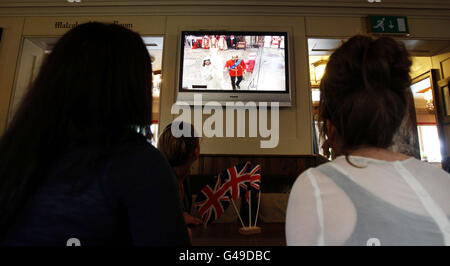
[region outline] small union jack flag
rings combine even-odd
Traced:
[[[261,180],[261,166],[259,165],[257,165],[250,171],[249,176],[250,174],[249,181],[250,185],[249,189],[253,191],[258,191],[260,190]]]
[[[259,190],[261,181],[261,177],[260,173],[261,167],[258,165],[252,169],[250,161],[244,164],[240,164],[230,168],[222,172],[217,176],[207,185],[201,190],[196,200],[195,207],[198,211],[199,215],[205,224],[210,224],[221,216],[229,206],[231,200],[235,200],[244,195],[248,189],[255,190]]]
[[[249,181],[247,182],[248,186],[248,188],[246,192],[245,193],[245,197],[247,204],[249,201],[249,191],[257,192],[260,191],[261,179],[261,173],[260,175],[261,170],[261,166],[259,165],[257,165],[250,171],[249,176]]]

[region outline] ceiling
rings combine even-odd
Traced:
[[[152,63],[153,71],[161,70],[162,55],[163,47],[163,37],[155,37],[142,37],[147,49],[152,57]],[[47,52],[51,51],[59,38],[55,37],[33,37],[31,38],[27,38],[39,47]]]
[[[27,38],[37,45],[42,48],[46,50],[51,50],[59,39],[58,37],[30,37],[32,38]],[[144,37],[146,36],[142,37],[142,38],[148,50],[162,50],[163,48],[163,37]]]
[[[399,41],[403,42],[411,55],[414,56],[432,56],[437,54],[445,49],[450,46],[450,41],[421,40],[399,39]],[[340,46],[340,44],[346,39],[330,39],[312,38],[308,40],[308,45],[309,55],[330,55],[334,50]]]
[[[344,15],[357,16],[378,15],[396,15],[407,14],[412,17],[420,16],[434,19],[439,18],[447,19],[450,8],[450,0],[382,0],[378,2],[369,0],[225,0],[118,0],[81,0],[81,2],[70,2],[66,0],[0,0],[0,15],[13,16],[45,16],[86,15],[106,15],[119,14],[128,15],[132,14],[179,15],[203,16],[208,15],[248,15],[252,16],[256,14],[265,15],[284,15],[291,16],[295,14],[315,14],[321,16],[327,14],[331,16]]]
[[[0,0],[0,4],[7,5],[23,6],[32,5],[46,5],[81,4],[112,5],[119,4],[121,5],[126,4],[130,5],[141,4],[161,4],[161,2],[166,2],[172,4],[180,4],[184,2],[188,4],[219,4],[224,5],[224,2],[230,2],[227,4],[249,4],[258,5],[275,4],[294,5],[301,5],[308,6],[312,5],[325,6],[343,5],[347,6],[351,5],[356,6],[367,6],[371,7],[386,6],[390,7],[403,6],[406,4],[409,6],[435,6],[448,4],[447,0],[380,0],[380,2],[364,0],[315,0],[285,0],[281,1],[271,0],[242,0],[238,1],[234,0],[222,1],[212,0],[198,0],[194,1],[188,0],[167,0],[163,1],[157,0],[82,0],[78,3],[74,1],[62,0]]]

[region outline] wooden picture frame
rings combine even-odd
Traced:
[[[438,80],[439,93],[441,94],[443,106],[443,116],[447,118],[450,117],[450,88],[449,86],[450,78],[446,78],[446,79],[439,81]]]

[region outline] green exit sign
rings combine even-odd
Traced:
[[[408,25],[406,16],[369,16],[369,24],[370,30],[368,31],[372,33],[387,34],[397,34],[408,35],[409,33]]]

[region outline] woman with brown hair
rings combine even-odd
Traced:
[[[158,141],[158,149],[161,151],[168,161],[176,176],[178,181],[179,190],[183,208],[185,221],[188,226],[203,224],[201,220],[190,215],[192,204],[192,195],[190,189],[189,175],[193,164],[199,157],[200,149],[200,139],[195,136],[194,126],[185,122],[176,121],[167,125],[161,134]],[[189,132],[188,136],[175,137],[172,133],[172,127],[178,129],[182,132]]]
[[[320,118],[323,125],[322,130],[327,139],[327,143],[332,149],[336,159],[319,167],[310,169],[300,175],[293,186],[288,203],[286,222],[286,236],[288,245],[450,245],[450,175],[440,169],[411,157],[389,150],[394,136],[407,112],[407,97],[410,86],[409,69],[411,65],[406,48],[391,38],[384,37],[377,39],[365,36],[353,36],[331,55],[325,74],[321,82]]]

